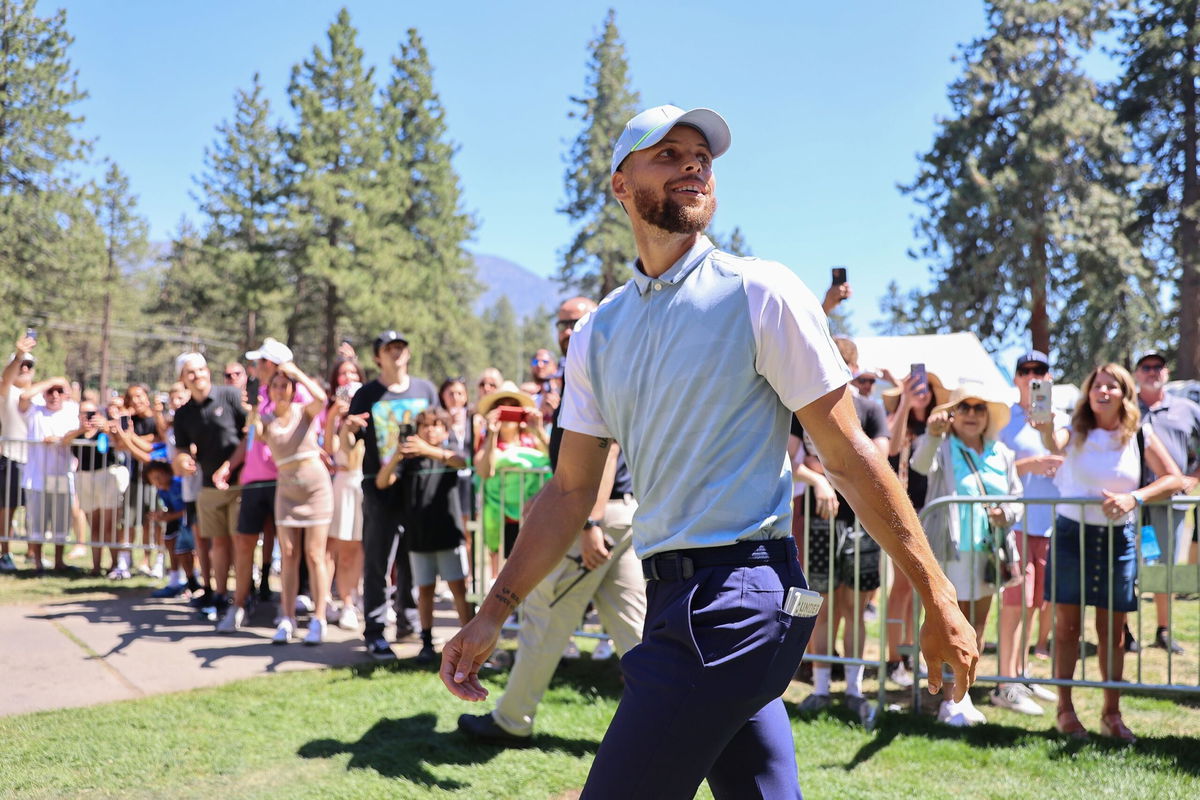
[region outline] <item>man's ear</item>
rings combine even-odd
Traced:
[[[611,181],[611,185],[612,191],[617,200],[624,206],[629,199],[630,189],[626,176],[622,171],[618,171],[612,174]]]

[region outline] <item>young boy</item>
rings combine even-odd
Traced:
[[[416,436],[405,437],[376,477],[376,486],[382,491],[401,479],[406,535],[409,540],[410,560],[414,584],[418,586],[418,612],[421,628],[422,648],[416,659],[419,664],[432,663],[436,657],[432,641],[434,590],[438,575],[447,581],[461,625],[465,625],[472,615],[466,599],[467,562],[457,472],[467,463],[461,454],[444,447],[452,420],[444,409],[423,410],[416,418]]]
[[[154,510],[147,513],[148,521],[165,525],[163,540],[169,554],[171,571],[168,584],[152,593],[154,598],[176,597],[186,589],[195,593],[201,586],[193,573],[194,536],[187,520],[186,504],[182,496],[182,481],[174,473],[170,464],[164,461],[152,461],[143,467],[143,476],[147,483],[156,488],[158,497],[165,510]]]

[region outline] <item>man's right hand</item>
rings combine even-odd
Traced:
[[[37,346],[37,339],[24,335],[17,340],[15,348],[16,351],[21,354],[28,354]]]
[[[342,423],[353,433],[363,430],[367,425],[367,418],[370,412],[365,412],[355,415],[347,415]]]
[[[439,674],[443,682],[450,692],[461,699],[474,702],[485,700],[489,692],[480,683],[478,675],[480,668],[494,650],[501,631],[501,625],[492,621],[486,616],[480,615],[471,620],[443,647],[441,668]]]
[[[813,485],[813,491],[815,503],[815,511],[821,519],[829,520],[835,517],[839,508],[839,502],[836,494],[828,480],[823,478]]]
[[[941,602],[927,605],[926,618],[920,630],[920,644],[928,669],[928,689],[931,694],[938,694],[942,689],[942,665],[947,664],[954,674],[954,701],[961,701],[975,680],[977,663],[979,658],[976,633],[952,598],[943,598]]]
[[[191,476],[196,474],[197,470],[196,462],[192,456],[187,454],[181,454],[177,460],[177,464],[182,475],[187,476]]]
[[[580,554],[584,568],[594,570],[606,563],[610,557],[611,553],[605,541],[603,530],[598,526],[592,526],[583,530],[580,535]]]

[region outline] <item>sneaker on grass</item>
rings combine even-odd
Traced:
[[[867,731],[873,730],[878,718],[878,704],[862,696],[847,696],[846,701],[847,707],[858,716],[860,722]]]
[[[434,663],[437,657],[436,652],[432,643],[424,643],[415,658],[416,664],[426,665]]]
[[[1005,683],[996,687],[989,695],[991,704],[1003,708],[1031,716],[1041,716],[1045,710],[1032,699],[1030,690],[1024,684],[1014,683]]]
[[[395,660],[396,656],[390,645],[384,637],[378,637],[377,638],[367,641],[365,645],[367,651],[375,660],[382,661]]]
[[[887,676],[890,681],[902,689],[911,688],[914,682],[913,677],[903,660],[899,660],[895,662],[888,662],[888,667]]]
[[[597,645],[593,651],[591,658],[594,661],[601,661],[611,659],[615,653],[613,645],[610,639],[603,639]]]
[[[960,704],[953,701],[944,701],[940,704],[937,718],[939,722],[955,727],[968,727],[976,723],[971,720],[961,711]]]
[[[491,713],[480,715],[463,714],[458,719],[458,730],[476,741],[508,747],[527,747],[533,738],[529,735],[523,736],[510,733],[499,726]]]
[[[799,712],[806,713],[815,713],[828,709],[832,702],[830,694],[821,694],[813,693],[804,699],[797,707]]]
[[[0,572],[16,572],[17,567],[9,553],[0,554]]]

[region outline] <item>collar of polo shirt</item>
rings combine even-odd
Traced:
[[[654,283],[673,285],[687,276],[715,247],[707,237],[700,235],[691,249],[682,256],[665,272],[657,278],[651,278],[642,272],[636,261],[634,265],[632,279],[640,295],[646,295]]]

